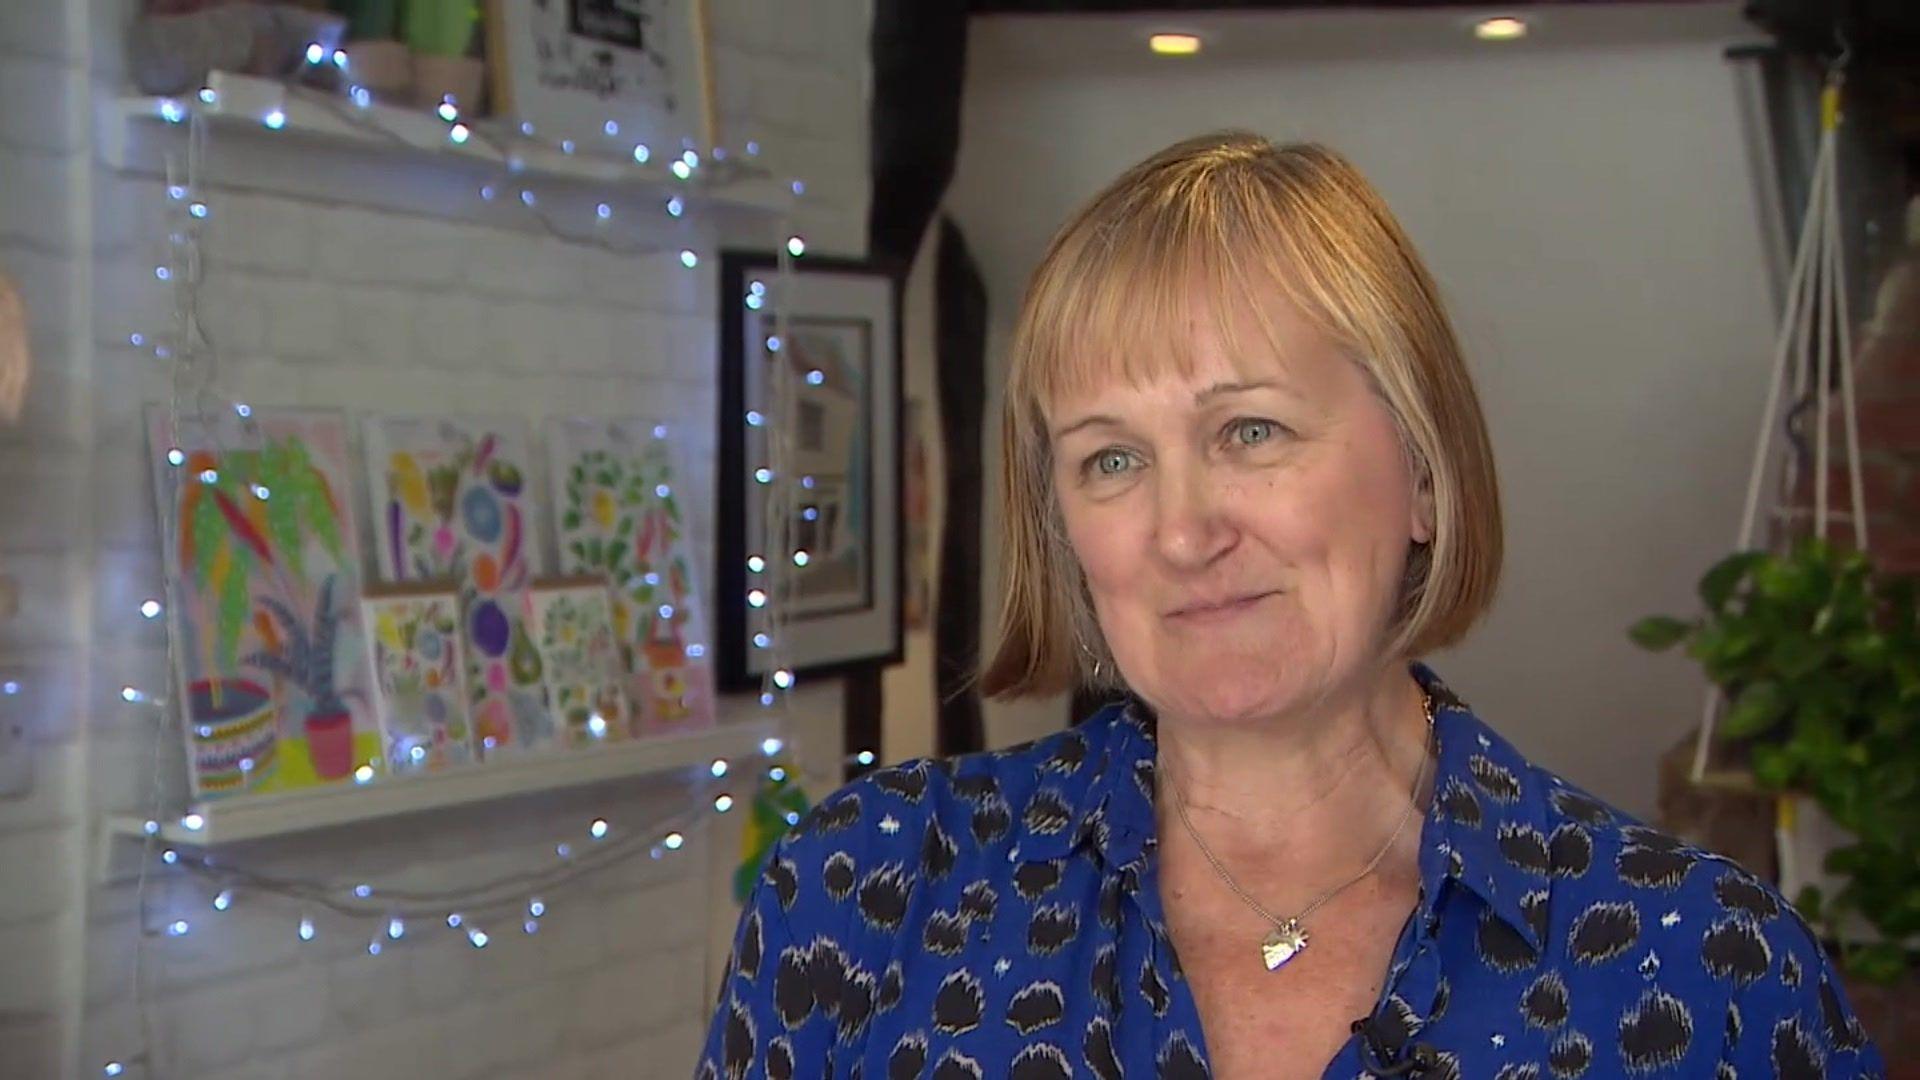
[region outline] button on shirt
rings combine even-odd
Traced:
[[[742,914],[697,1077],[916,1078],[1206,1077],[1211,1073],[1199,1015],[1165,925],[1155,859],[1155,715],[1133,696],[1062,732],[1007,750],[909,762],[871,773],[821,801],[773,850]],[[1409,670],[1434,699],[1438,762],[1433,802],[1420,833],[1420,900],[1401,931],[1375,1011],[1323,1071],[1338,1080],[1381,1074],[1519,1080],[1657,1076],[1730,1078],[1879,1076],[1885,1071],[1809,929],[1775,891],[1733,863],[1647,827],[1527,761],[1417,660]],[[1390,1072],[1418,1058],[1425,1071]]]

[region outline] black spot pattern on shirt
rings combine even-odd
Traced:
[[[863,801],[857,792],[848,792],[837,797],[830,798],[817,806],[795,827],[795,835],[806,836],[816,833],[829,834],[850,829],[860,821],[863,813]]]
[[[1543,941],[1548,937],[1549,912],[1548,908],[1549,894],[1546,890],[1535,890],[1527,893],[1521,899],[1520,905],[1522,916],[1537,938]]]
[[[1117,955],[1115,945],[1109,943],[1101,945],[1097,951],[1089,976],[1090,988],[1092,992],[1110,1012],[1118,1013],[1122,1006],[1117,964]]]
[[[1570,1014],[1568,993],[1564,978],[1557,971],[1549,970],[1538,976],[1523,994],[1520,1011],[1529,1026],[1547,1030],[1554,1029],[1565,1023]]]
[[[1504,1064],[1495,1075],[1494,1080],[1540,1080],[1540,1065],[1534,1062]]]
[[[1828,1042],[1837,1050],[1846,1051],[1856,1050],[1865,1043],[1865,1032],[1859,1021],[1847,1013],[1831,980],[1822,976],[1819,985],[1819,995],[1822,1018]]]
[[[1557,1080],[1574,1080],[1584,1074],[1592,1062],[1592,1043],[1585,1035],[1577,1031],[1566,1031],[1556,1038],[1549,1048],[1548,1061],[1549,1070]]]
[[[888,965],[883,974],[877,994],[876,1007],[877,1012],[885,1013],[898,1006],[903,994],[903,968],[900,961],[894,960]]]
[[[1087,758],[1088,747],[1086,738],[1078,732],[1068,732],[1058,743],[1042,766],[1046,770],[1062,774],[1071,774],[1080,768]]]
[[[1065,831],[1071,820],[1071,810],[1059,792],[1048,789],[1040,791],[1030,798],[1022,815],[1023,823],[1029,832],[1039,835],[1050,835]]]
[[[923,934],[923,945],[928,952],[944,956],[956,956],[963,951],[968,941],[971,920],[962,912],[935,911],[927,919]]]
[[[1770,946],[1756,924],[1748,916],[1737,914],[1718,921],[1705,933],[1701,947],[1701,961],[1708,972],[1717,978],[1730,981],[1741,988],[1755,983],[1769,971],[1772,959]]]
[[[795,864],[790,858],[776,857],[768,865],[765,872],[782,910],[790,910],[797,897],[798,889],[798,878]]]
[[[1060,1020],[1064,1014],[1065,1003],[1061,988],[1051,981],[1039,981],[1027,985],[1014,995],[1007,1007],[1006,1022],[1022,1035],[1026,1036]]]
[[[909,1032],[900,1038],[888,1058],[887,1075],[890,1080],[918,1080],[925,1065],[928,1054],[928,1041],[924,1032]]]
[[[988,772],[955,777],[952,781],[952,790],[959,796],[970,801],[981,802],[998,798],[1000,791],[1000,785],[998,779]]]
[[[1727,870],[1716,879],[1714,886],[1714,894],[1719,903],[1730,910],[1745,912],[1761,922],[1777,917],[1780,910],[1779,905],[1770,892],[1755,880],[1737,871]]]
[[[1776,1024],[1772,1032],[1771,1059],[1778,1080],[1822,1080],[1826,1075],[1824,1059],[1808,1034],[1795,1017],[1787,1017]]]
[[[807,951],[798,947],[788,946],[780,954],[774,982],[774,1002],[776,1012],[788,1029],[798,1028],[814,1011],[816,1004],[812,986],[808,976],[810,961]]]
[[[1680,884],[1696,860],[1691,854],[1683,850],[1665,847],[1637,845],[1624,846],[1616,860],[1616,868],[1621,878],[1631,884],[1654,889],[1671,890]]]
[[[854,965],[847,968],[839,994],[839,1035],[842,1041],[851,1041],[864,1028],[873,1013],[876,994],[876,981],[872,973]]]
[[[978,1061],[962,1052],[958,1048],[950,1047],[943,1054],[932,1074],[933,1080],[982,1080],[984,1074]]]
[[[1165,1017],[1170,1003],[1170,992],[1156,965],[1149,959],[1141,965],[1139,976],[1139,989],[1156,1017]]]
[[[1619,1037],[1621,1056],[1629,1072],[1642,1073],[1677,1064],[1683,1059],[1691,1043],[1693,1031],[1692,1018],[1684,1003],[1677,998],[1660,991],[1647,991],[1621,1019]]]
[[[1516,930],[1489,908],[1482,911],[1478,924],[1476,943],[1479,958],[1492,969],[1509,974],[1523,970],[1534,964],[1538,958],[1535,950]]]
[[[1502,825],[1498,831],[1498,845],[1502,853],[1511,864],[1525,872],[1544,876],[1550,869],[1550,857],[1546,840],[1538,830],[1529,825]]]
[[[1636,944],[1640,930],[1639,910],[1629,902],[1601,901],[1593,904],[1574,919],[1570,932],[1569,954],[1576,963],[1592,965],[1615,959]]]
[[[981,846],[991,845],[1007,834],[1012,824],[1011,813],[1005,801],[996,795],[982,803],[972,814],[970,825],[975,842]]]
[[[1209,1069],[1183,1031],[1175,1031],[1157,1055],[1157,1076],[1163,1080],[1203,1080],[1211,1075]]]
[[[1498,764],[1481,754],[1475,754],[1468,761],[1469,773],[1481,790],[1498,802],[1504,804],[1511,804],[1518,800],[1522,790],[1518,779],[1512,770],[1503,765]]]
[[[766,1055],[766,1070],[769,1080],[793,1080],[795,1073],[795,1064],[791,1042],[789,1036],[781,1035],[770,1040]]]
[[[749,910],[744,918],[742,936],[735,958],[735,971],[750,982],[757,979],[762,956],[762,926],[758,911]]]
[[[967,886],[962,892],[960,905],[962,912],[972,919],[990,923],[993,919],[997,906],[998,896],[993,887],[986,881],[975,881]]]
[[[1109,1022],[1103,1017],[1096,1016],[1088,1024],[1084,1041],[1084,1058],[1097,1080],[1122,1080],[1123,1071],[1115,1055]]]
[[[1068,1080],[1073,1073],[1065,1055],[1057,1046],[1037,1042],[1022,1049],[1013,1061],[1009,1075],[1010,1080]]]
[[[850,895],[854,886],[856,874],[855,863],[851,855],[844,851],[837,851],[827,857],[822,869],[822,884],[829,897],[837,901],[844,900]]]
[[[859,908],[863,918],[870,926],[889,931],[897,929],[905,916],[911,885],[902,867],[895,862],[869,872],[859,885]]]
[[[755,1051],[755,1031],[751,1013],[744,1004],[735,1001],[731,1004],[725,1030],[722,1065],[724,1072],[730,1079],[743,1077],[752,1064]]]
[[[911,805],[919,803],[926,789],[928,771],[922,766],[912,767],[893,767],[879,770],[870,775],[870,780],[883,791],[896,796]]]
[[[1591,826],[1602,826],[1613,820],[1613,815],[1605,805],[1585,794],[1563,786],[1552,791],[1549,797],[1554,807],[1559,813],[1575,822]]]
[[[1590,866],[1593,852],[1593,842],[1590,834],[1576,823],[1568,822],[1556,828],[1549,839],[1549,863],[1551,872],[1554,876],[1577,878],[1585,874]]]
[[[1027,945],[1030,953],[1041,956],[1052,955],[1069,944],[1078,933],[1079,918],[1077,909],[1057,904],[1050,904],[1036,909],[1029,925]]]
[[[924,878],[931,881],[937,881],[945,877],[954,867],[958,851],[956,843],[941,827],[936,819],[928,823],[921,850],[921,873]]]
[[[934,1027],[951,1036],[971,1030],[979,1025],[983,1008],[983,994],[980,982],[970,971],[963,968],[946,976],[936,992],[933,1011]]]
[[[1799,961],[1791,952],[1782,956],[1781,972],[1780,977],[1782,984],[1790,988],[1797,988],[1801,981],[1803,972]]]
[[[1448,782],[1436,800],[1444,814],[1452,820],[1469,828],[1478,828],[1483,821],[1483,812],[1478,798],[1468,786],[1457,779]]]

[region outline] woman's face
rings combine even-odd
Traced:
[[[1250,720],[1313,704],[1377,665],[1411,542],[1429,542],[1432,531],[1431,495],[1409,474],[1391,416],[1360,369],[1290,304],[1272,315],[1281,347],[1275,356],[1252,324],[1236,337],[1259,352],[1234,363],[1206,311],[1193,316],[1194,371],[1137,387],[1118,377],[1090,392],[1054,402],[1048,413],[1057,491],[1071,544],[1086,575],[1102,633],[1129,686],[1164,713],[1204,721]]]

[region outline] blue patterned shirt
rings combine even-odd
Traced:
[[[1165,926],[1155,858],[1155,716],[1135,696],[1066,730],[1011,749],[906,763],[871,773],[823,800],[771,853],[741,920],[697,1076],[967,1080],[1209,1076],[1208,1055],[1198,1012]],[[1469,710],[1423,662],[1409,668],[1434,699],[1439,772],[1419,843],[1420,899],[1401,931],[1374,1014],[1324,1069],[1326,1078],[1368,1077],[1404,1064],[1425,1080],[1567,1080],[1648,1075],[1729,1078],[1877,1077],[1885,1072],[1811,932],[1776,892],[1733,863],[1649,828],[1527,761]]]

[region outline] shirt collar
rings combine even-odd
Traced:
[[[1447,880],[1457,881],[1535,950],[1542,946],[1546,878],[1546,794],[1537,775],[1514,747],[1480,720],[1428,665],[1415,659],[1408,668],[1434,700],[1438,763],[1432,805],[1421,833],[1420,868],[1426,907],[1435,905]],[[1068,809],[1066,828],[1024,832],[1014,857],[1024,862],[1057,859],[1086,844],[1108,865],[1121,870],[1139,863],[1155,840],[1154,775],[1157,753],[1154,710],[1131,692],[1126,698],[1101,708],[1074,729],[1086,742],[1084,781],[1063,792]]]

